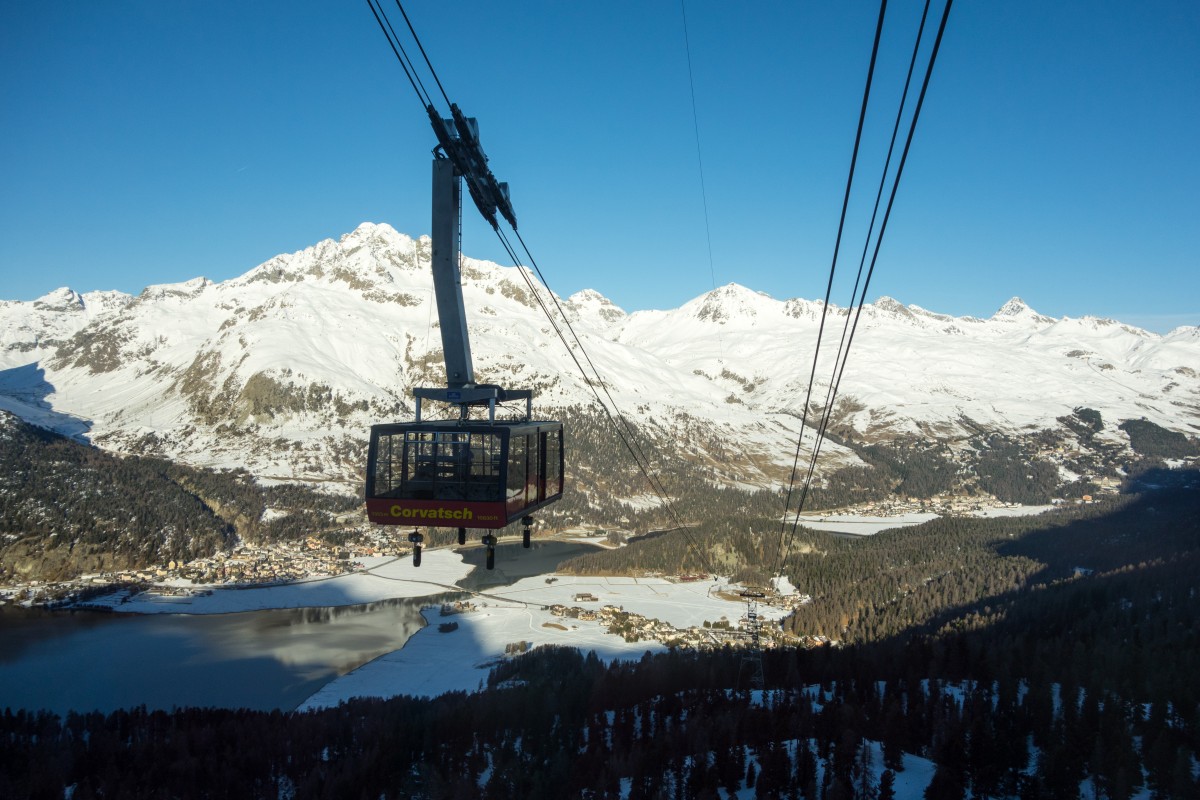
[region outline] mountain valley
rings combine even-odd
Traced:
[[[414,386],[443,384],[439,331],[428,272],[429,243],[368,222],[340,239],[279,256],[232,280],[149,286],[139,296],[61,289],[33,302],[0,301],[0,411],[116,457],[106,470],[115,477],[119,465],[170,463],[154,468],[216,476],[233,470],[263,487],[299,485],[336,499],[343,512],[360,495],[366,433],[371,423],[412,418]],[[670,311],[623,312],[593,289],[550,302],[517,269],[464,258],[460,261],[479,380],[537,391],[534,413],[568,422],[569,482],[565,499],[539,517],[542,531],[581,525],[623,530],[629,536],[680,525],[737,525],[737,520],[781,516],[785,491],[795,456],[803,466],[815,437],[844,310],[830,307],[814,393],[806,417],[804,402],[821,303],[794,298],[783,302],[731,283]],[[805,509],[863,506],[962,495],[986,502],[1045,503],[1117,491],[1144,468],[1193,462],[1200,454],[1200,328],[1179,328],[1164,337],[1105,319],[1052,319],[1013,299],[988,320],[939,314],[884,298],[864,306]],[[667,497],[662,499],[634,465],[536,299],[561,307]],[[216,507],[199,516],[214,520],[211,533],[176,534],[210,549],[230,536],[251,540],[262,526],[252,515],[232,524]],[[41,479],[48,499],[43,520],[87,486],[75,477]],[[30,516],[7,513],[4,550],[37,529]],[[102,562],[84,558],[42,571],[41,577],[87,571]],[[325,521],[315,526],[335,537],[358,523]],[[21,433],[28,446],[62,449],[42,434]],[[11,508],[26,489],[10,482],[2,489]],[[253,513],[278,513],[256,499]],[[83,459],[94,473],[100,454]]]

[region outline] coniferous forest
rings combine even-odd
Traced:
[[[261,542],[297,539],[338,529],[334,517],[361,505],[356,497],[323,493],[298,485],[262,486],[246,471],[218,471],[196,468],[156,458],[116,455],[8,417],[0,431],[0,503],[0,579],[24,578],[51,581],[72,578],[82,573],[130,569],[211,555],[217,550],[228,549],[238,540]],[[270,519],[263,517],[268,506],[289,512]]]
[[[610,665],[572,650],[541,649],[501,663],[480,693],[346,703],[335,709],[303,714],[204,709],[57,715],[7,711],[0,718],[0,797],[538,798],[724,798],[736,791],[767,798],[1192,798],[1199,796],[1200,712],[1200,496],[1194,488],[1149,490],[1051,516],[984,520],[944,520],[855,542],[812,533],[787,558],[787,574],[814,599],[784,623],[794,635],[826,635],[838,644],[768,649],[762,653],[763,690],[753,689],[756,668],[744,651],[672,652]],[[677,531],[648,539],[647,549],[694,551],[703,533]],[[736,544],[772,557],[766,537]]]

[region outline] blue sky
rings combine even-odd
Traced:
[[[348,232],[364,221],[386,222],[411,235],[428,233],[431,129],[365,2],[68,1],[48,3],[17,0],[0,6],[0,299],[31,300],[59,286],[139,292],[143,286],[203,276],[224,281],[270,258]],[[452,100],[477,119],[496,176],[510,182],[522,234],[556,293],[595,288],[628,310],[674,307],[722,283],[737,282],[779,298],[823,296],[878,6],[867,3],[685,1],[698,117],[693,119],[681,8],[677,1],[527,2],[409,0],[406,7]],[[1200,4],[1193,2],[960,2],[955,4],[870,292],[950,314],[988,316],[1014,294],[1052,316],[1104,315],[1161,332],[1200,320]],[[839,274],[849,275],[856,264],[921,4],[892,0],[859,173]],[[467,213],[463,252],[507,263],[494,235]],[[696,138],[698,126],[708,210],[706,229]],[[844,305],[850,289],[839,282],[833,300]]]

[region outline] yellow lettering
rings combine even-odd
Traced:
[[[473,511],[468,508],[461,509],[435,508],[421,508],[417,509],[404,507],[398,504],[391,506],[388,513],[394,518],[450,519],[467,520],[474,519]],[[495,519],[495,515],[482,517],[484,519]]]

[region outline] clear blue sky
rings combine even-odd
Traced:
[[[429,158],[434,139],[416,98],[364,2],[136,0],[39,2],[17,0],[0,4],[0,297],[28,301],[60,286],[137,292],[146,285],[196,277],[226,280],[281,252],[292,252],[374,220],[416,236],[429,231]],[[478,120],[496,176],[510,182],[522,234],[558,294],[594,287],[628,310],[672,307],[731,280],[780,298],[823,296],[878,5],[867,3],[686,1],[712,248],[710,263],[680,2],[673,0],[499,2],[408,0],[407,9],[451,98]],[[870,292],[946,313],[988,316],[1013,294],[1052,316],[1104,315],[1159,331],[1200,321],[1200,2],[972,2],[958,0],[951,19]],[[871,123],[859,167],[863,197],[872,196],[921,5],[892,0]],[[468,255],[507,262],[493,235],[468,212],[463,248]],[[844,248],[859,253],[867,211],[855,202]]]

